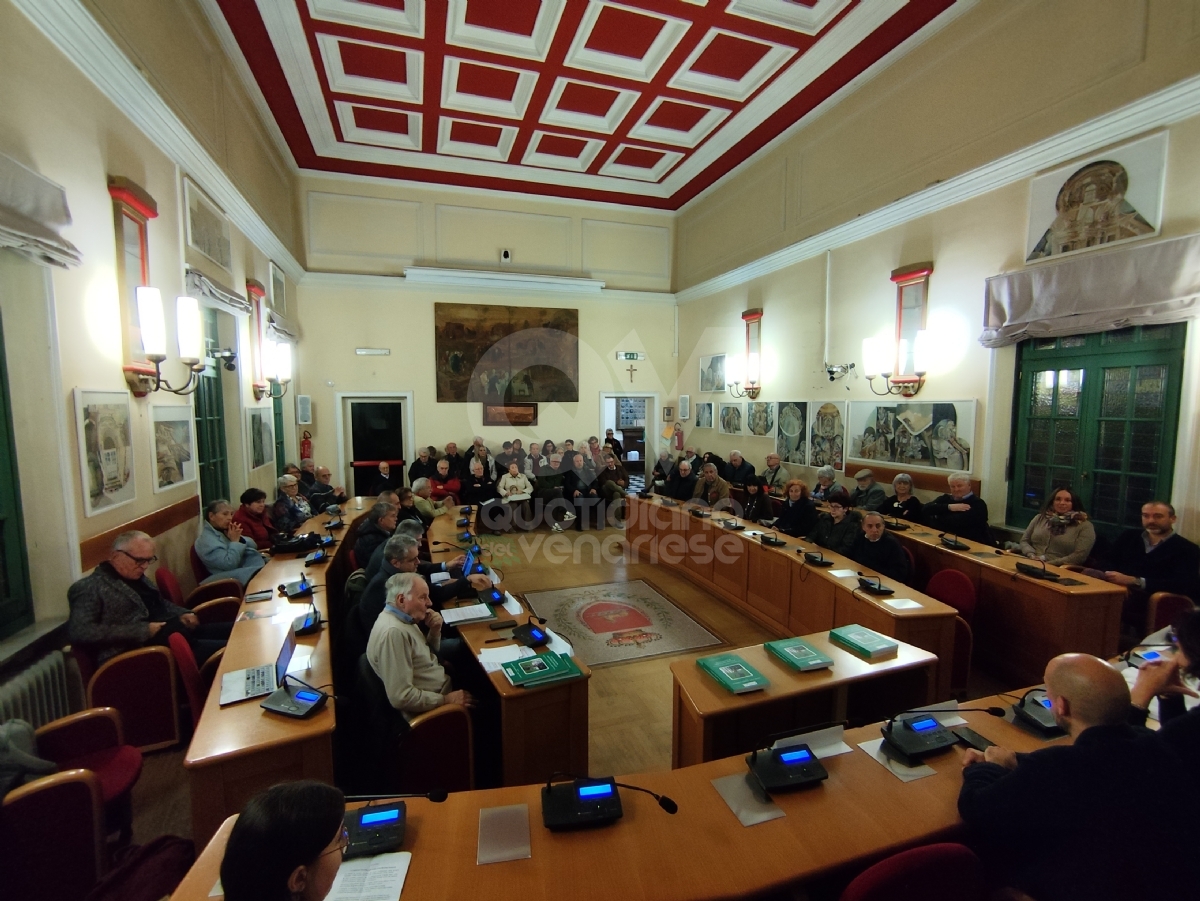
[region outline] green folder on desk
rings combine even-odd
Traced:
[[[870,661],[879,660],[897,656],[899,647],[896,642],[860,625],[854,624],[832,629],[829,634],[830,641]]]
[[[814,647],[800,638],[791,638],[767,642],[763,645],[767,651],[792,669],[803,672],[827,668],[833,666],[833,660],[819,651]]]
[[[697,658],[696,663],[705,672],[713,678],[723,687],[736,694],[740,694],[763,689],[770,683],[765,677],[736,654],[728,653]]]
[[[582,676],[582,672],[569,655],[562,655],[552,652],[502,663],[502,669],[509,682],[516,687],[531,688]]]

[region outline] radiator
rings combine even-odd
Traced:
[[[68,714],[70,710],[66,664],[63,653],[56,650],[36,662],[0,686],[0,722],[16,718],[28,721],[36,728]]]

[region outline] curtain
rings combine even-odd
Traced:
[[[237,294],[228,288],[202,274],[196,269],[188,267],[185,280],[186,288],[190,296],[207,299],[217,306],[232,314],[239,315],[249,315],[252,310],[250,303],[243,297]]]
[[[1106,252],[1087,253],[1058,262],[988,278],[985,291],[985,327],[979,343],[991,348],[1006,346],[1031,338],[1102,332],[1136,325],[1173,323],[1195,318],[1200,310],[1200,234],[1128,246]]]
[[[40,263],[67,267],[81,264],[81,255],[77,248],[58,234],[58,229],[71,224],[71,217],[63,189],[7,156],[0,154],[0,248],[9,248]]]

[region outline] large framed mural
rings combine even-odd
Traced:
[[[250,469],[254,470],[273,462],[275,445],[273,410],[268,407],[252,407],[247,410],[249,445]]]
[[[848,457],[856,461],[881,462],[906,468],[972,471],[975,438],[976,400],[923,403],[851,402],[849,418],[850,439]]]
[[[481,402],[491,404],[511,403],[578,402],[579,396],[578,310],[490,305],[435,303],[436,400],[440,403]]]
[[[776,402],[776,452],[781,457],[781,462],[807,466],[808,433],[807,435],[808,405],[806,401]]]
[[[824,402],[814,401],[809,404],[810,429],[809,464],[814,467],[830,466],[839,471],[844,468],[845,429],[845,402]]]
[[[134,475],[134,449],[132,445],[130,395],[128,391],[108,392],[76,388],[74,392],[85,516],[89,517],[133,501],[137,495]]]

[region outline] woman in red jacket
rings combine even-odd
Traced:
[[[240,524],[244,535],[253,539],[260,550],[269,550],[273,543],[272,537],[275,531],[265,504],[267,494],[258,488],[249,488],[240,495],[241,506],[233,515],[233,521]]]

